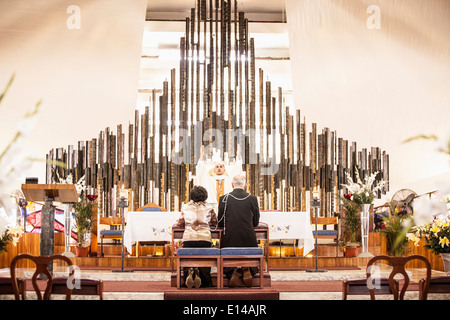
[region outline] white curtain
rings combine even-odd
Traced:
[[[450,138],[449,124],[450,114],[450,2],[446,0],[402,0],[398,1],[384,0],[373,1],[359,0],[285,0],[290,47],[290,51],[295,107],[301,109],[307,124],[314,122],[320,127],[327,127],[337,131],[338,136],[358,143],[358,148],[376,146],[386,150],[390,155],[391,165],[390,170],[391,186],[400,188],[411,182],[443,174],[449,171],[449,158],[436,151],[436,144],[422,141],[406,144],[401,143],[404,139],[423,133],[434,133],[443,138]]]

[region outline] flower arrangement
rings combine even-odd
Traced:
[[[448,216],[441,219],[436,219],[430,223],[426,223],[425,225],[413,228],[413,232],[408,234],[407,237],[410,241],[413,241],[416,246],[419,246],[419,241],[423,238],[426,242],[425,248],[430,249],[434,254],[438,255],[441,253],[450,253],[450,220]]]
[[[424,238],[426,242],[425,248],[429,249],[436,255],[443,253],[450,253],[450,218],[447,204],[450,202],[450,186],[444,183],[440,188],[435,198],[422,198],[415,200],[414,207],[414,222],[416,226],[411,229],[413,232],[407,234],[408,239],[414,242],[414,245],[419,246],[420,239]],[[421,134],[403,141],[405,144],[419,139],[432,140],[437,142],[437,151],[450,156],[450,137],[439,138],[437,135],[431,134],[432,135]],[[439,216],[443,218],[433,218]]]
[[[79,201],[73,204],[73,208],[75,212],[75,220],[77,228],[78,242],[78,247],[88,247],[90,243],[88,235],[93,223],[94,208],[96,204],[91,202],[86,201],[85,196],[86,187],[85,182],[85,176],[83,176],[75,183],[75,187],[77,191]],[[57,176],[59,183],[66,184],[73,184],[73,178],[72,174],[69,174],[66,179],[61,178],[57,171]]]
[[[346,173],[347,183],[342,185],[347,188],[348,192],[348,199],[358,204],[371,204],[376,196],[378,191],[382,190],[382,188],[386,185],[386,181],[380,181],[375,187],[373,185],[379,172],[378,171],[365,178],[363,183],[360,177],[358,170],[355,170],[356,174],[356,182],[354,182],[352,178],[348,172]]]
[[[23,234],[23,228],[20,226],[9,226],[5,228],[4,232],[0,237],[0,253],[3,252],[7,252],[8,246],[11,242],[14,246],[16,246],[20,238]]]

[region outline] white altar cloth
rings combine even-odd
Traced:
[[[137,242],[158,241],[166,241],[170,242],[172,239],[172,227],[180,216],[180,212],[147,212],[128,212],[126,219],[126,224],[124,232],[124,245],[127,251],[131,254],[133,245]],[[298,239],[298,248],[304,248],[304,256],[314,249],[314,239],[309,214],[305,212],[268,212],[260,211],[260,222],[267,223],[269,230],[269,240]]]
[[[260,214],[260,221],[266,223],[269,229],[269,240],[298,239],[298,248],[303,248],[303,255],[305,256],[314,249],[315,242],[309,213],[305,212],[265,212],[263,210]]]
[[[172,241],[172,227],[176,222],[180,216],[180,212],[150,212],[142,211],[140,212],[128,212],[126,219],[126,224],[124,232],[124,245],[128,252],[131,253],[133,244],[137,242],[158,241]]]

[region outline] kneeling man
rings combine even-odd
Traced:
[[[222,237],[221,248],[232,247],[257,247],[258,245],[254,229],[259,223],[260,216],[258,200],[256,196],[250,194],[245,191],[246,183],[246,178],[242,175],[238,175],[232,178],[232,185],[233,191],[221,197],[219,201],[218,217],[219,221],[219,226],[224,228]],[[239,278],[242,277],[246,286],[251,287],[252,275],[256,273],[258,268],[225,268],[223,273],[228,277],[230,286],[236,286]]]

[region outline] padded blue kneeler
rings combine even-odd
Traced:
[[[221,251],[221,255],[263,255],[263,249],[258,247],[230,247],[228,248],[222,248]]]
[[[177,255],[182,255],[187,256],[192,255],[190,256],[197,255],[220,255],[220,249],[216,248],[198,248],[192,247],[194,248],[179,248],[177,251]]]

